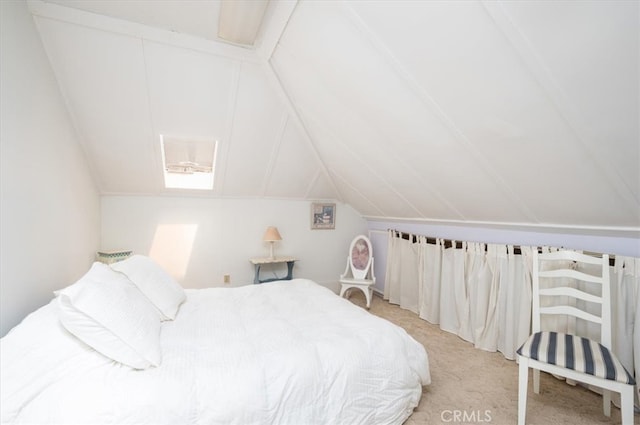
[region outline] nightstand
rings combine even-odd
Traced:
[[[279,280],[290,280],[294,277],[292,273],[295,262],[298,259],[294,257],[277,257],[271,258],[267,257],[265,258],[251,258],[249,261],[254,265],[255,269],[254,284],[258,284],[268,282]],[[262,279],[261,280],[259,276],[262,265],[272,265],[285,264],[286,262],[287,268],[287,273],[286,277],[279,277]]]

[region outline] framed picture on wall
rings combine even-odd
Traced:
[[[311,203],[311,229],[334,229],[335,227],[336,203]]]

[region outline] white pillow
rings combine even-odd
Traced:
[[[142,255],[134,255],[122,261],[111,264],[112,269],[124,273],[138,288],[156,307],[161,313],[163,320],[174,320],[181,304],[185,301],[186,297],[184,290],[176,281],[150,258]]]
[[[136,369],[145,369],[151,366],[157,366],[161,363],[160,330],[161,324],[159,315],[155,308],[137,288],[123,275],[114,271],[107,265],[96,262],[86,274],[76,284],[62,290],[58,298],[61,324],[71,333],[88,345],[107,357]]]

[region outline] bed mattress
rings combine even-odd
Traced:
[[[161,335],[162,362],[159,366],[144,370],[136,370],[108,359],[85,345],[64,329],[57,318],[58,303],[52,302],[33,313],[1,340],[1,406],[3,423],[131,424],[400,424],[408,418],[420,400],[423,385],[430,384],[428,359],[424,347],[413,339],[401,328],[354,305],[314,282],[303,279],[242,287],[186,290],[187,298],[174,321],[162,322]]]

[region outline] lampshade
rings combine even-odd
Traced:
[[[282,238],[278,231],[277,227],[271,226],[269,227],[268,227],[263,237],[263,241],[269,242],[278,241],[282,240]]]

